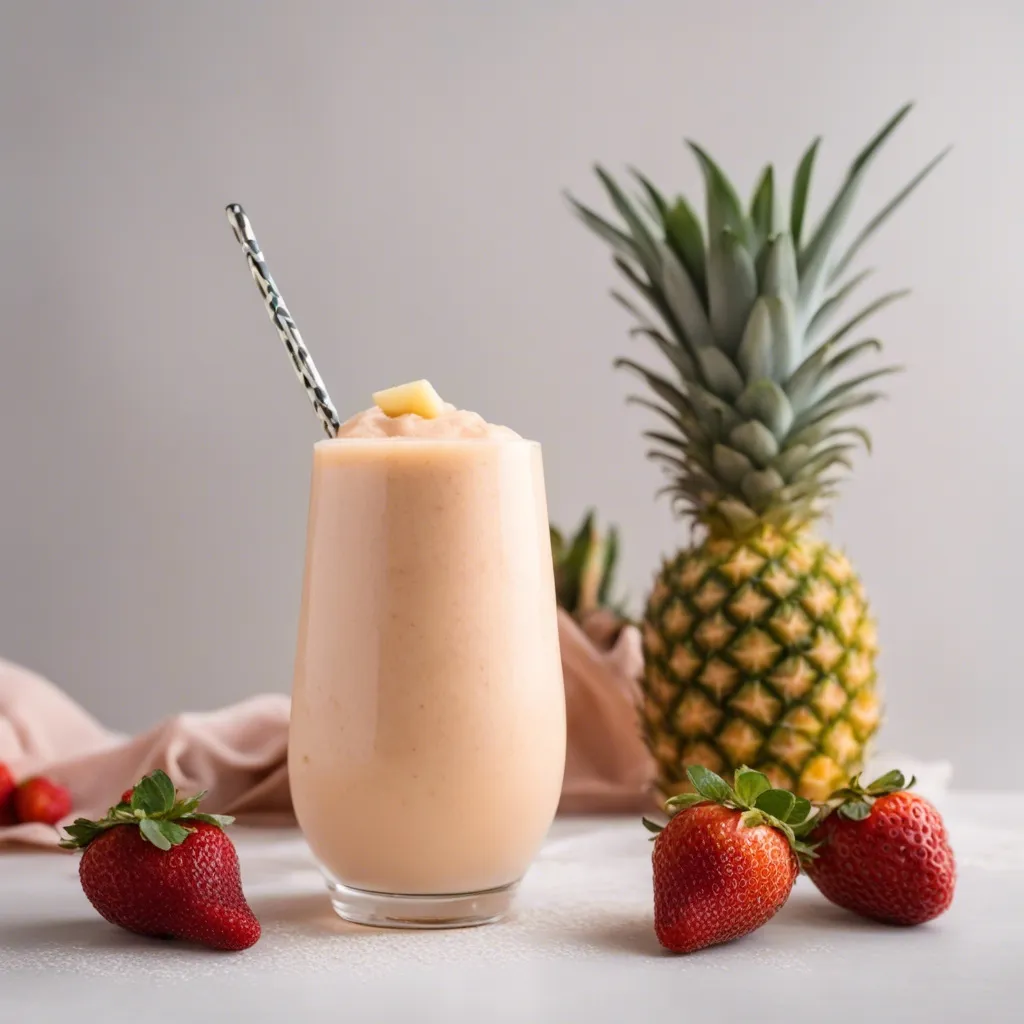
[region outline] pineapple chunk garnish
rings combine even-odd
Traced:
[[[373,401],[387,416],[393,418],[408,414],[414,414],[426,419],[433,419],[440,415],[444,408],[444,403],[429,381],[422,379],[373,393]]]

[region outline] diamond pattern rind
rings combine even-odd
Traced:
[[[658,763],[660,789],[665,797],[688,789],[684,767],[695,762],[728,775],[743,763],[761,769],[774,781],[810,799],[822,799],[862,768],[865,749],[881,723],[881,705],[876,689],[877,637],[861,584],[845,555],[807,532],[791,536],[769,529],[744,540],[717,537],[666,562],[651,594],[643,628],[645,661],[643,724],[647,741]]]

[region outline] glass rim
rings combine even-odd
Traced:
[[[517,447],[526,446],[541,447],[541,442],[529,438],[485,437],[412,437],[405,435],[383,437],[333,437],[320,439],[313,444],[314,449],[350,446],[393,446],[397,444],[413,446],[429,445],[434,446],[485,446],[498,447],[502,446]]]

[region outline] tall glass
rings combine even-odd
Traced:
[[[501,917],[554,817],[564,771],[565,714],[541,448],[526,439],[328,439],[315,445],[289,751],[291,788],[298,821],[328,882],[335,908],[343,918],[366,924],[412,927],[443,927],[484,923]]]

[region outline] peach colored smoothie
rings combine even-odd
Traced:
[[[335,907],[342,915],[365,923],[434,926],[483,922],[501,915],[513,889],[535,855],[556,811],[564,767],[565,713],[540,445],[444,404],[433,418],[368,409],[342,425],[337,438],[315,444],[289,755],[291,788],[298,821],[334,892]]]

